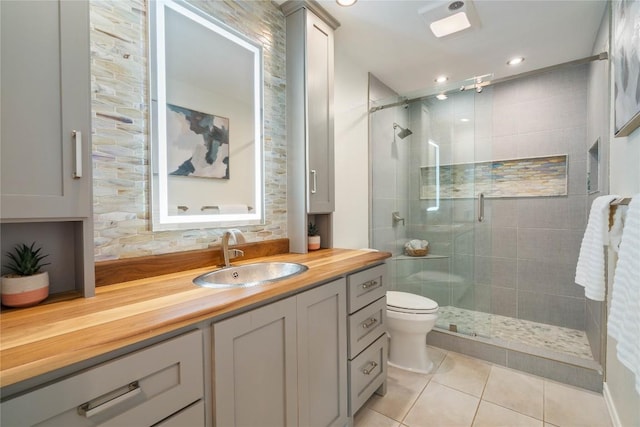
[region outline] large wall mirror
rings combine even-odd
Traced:
[[[202,11],[185,2],[169,0],[149,1],[151,112],[151,148],[152,222],[154,230],[220,227],[260,224],[264,222],[264,204],[262,122],[262,48]]]

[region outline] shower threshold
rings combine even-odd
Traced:
[[[598,392],[602,392],[602,366],[594,360],[585,332],[566,328],[449,306],[444,306],[439,308],[437,325],[427,336],[427,344],[479,358],[494,363]]]

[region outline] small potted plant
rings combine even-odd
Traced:
[[[49,291],[49,279],[48,272],[39,270],[44,266],[51,263],[43,263],[42,260],[48,256],[40,254],[42,247],[35,249],[35,241],[29,247],[25,244],[20,244],[15,247],[13,252],[7,252],[9,263],[4,266],[13,273],[2,276],[1,291],[1,299],[3,305],[13,307],[26,307],[34,305],[47,298]]]
[[[320,234],[319,236],[317,227],[314,223],[310,222],[308,226],[308,250],[311,251],[320,249],[321,239]]]

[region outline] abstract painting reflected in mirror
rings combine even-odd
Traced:
[[[171,104],[167,104],[167,156],[169,175],[229,179],[229,119]]]

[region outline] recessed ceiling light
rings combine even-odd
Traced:
[[[471,120],[467,118],[461,118],[460,121],[463,122],[468,122]]]
[[[443,75],[438,77],[434,80],[437,83],[443,83],[447,81],[448,79],[448,77]]]
[[[357,1],[358,0],[336,0],[337,4],[341,6],[345,6],[346,7],[354,5]]]
[[[471,27],[469,20],[465,12],[459,12],[445,18],[435,21],[430,24],[430,28],[434,35],[439,38],[464,30]]]
[[[444,94],[439,94],[435,97],[439,100],[444,100],[448,99],[448,96],[447,95],[443,93]]]
[[[507,65],[517,65],[523,62],[525,58],[523,57],[515,57],[507,61]]]

